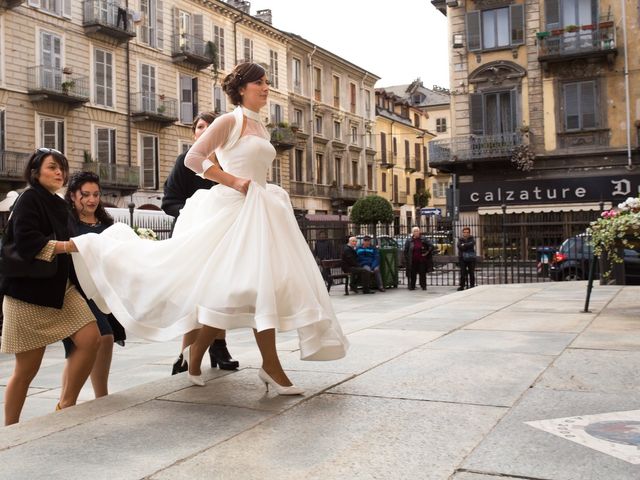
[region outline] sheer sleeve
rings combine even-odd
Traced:
[[[217,149],[225,145],[235,124],[235,119],[233,114],[229,113],[216,118],[213,122],[189,150],[185,158],[185,166],[197,173],[201,174],[209,168],[213,163],[209,158]]]

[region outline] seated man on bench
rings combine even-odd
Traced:
[[[372,272],[360,266],[356,250],[357,241],[356,237],[350,237],[348,242],[343,249],[341,260],[342,260],[342,269],[347,273],[351,274],[351,290],[357,294],[357,284],[362,285],[363,293],[375,293],[370,290],[370,286],[372,277]]]

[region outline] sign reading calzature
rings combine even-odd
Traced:
[[[480,206],[499,205],[573,203],[611,201],[615,204],[625,200],[629,196],[637,196],[640,192],[640,175],[623,175],[619,176],[555,179],[545,179],[518,181],[460,183],[460,204],[461,210],[470,210]]]

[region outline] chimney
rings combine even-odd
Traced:
[[[251,4],[249,1],[243,0],[227,0],[227,3],[233,7],[242,11],[247,14],[250,14],[250,8]]]
[[[272,24],[272,13],[271,9],[265,9],[261,10],[258,10],[255,15],[255,17],[265,23]]]

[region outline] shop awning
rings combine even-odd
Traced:
[[[533,205],[509,205],[506,210],[507,214],[534,213],[571,212],[578,211],[600,211],[601,206],[600,202],[593,202],[591,203],[573,203],[555,204]],[[492,206],[490,207],[478,207],[478,215],[486,215],[503,214],[501,206]],[[611,202],[604,202],[604,209],[606,210],[611,208]]]

